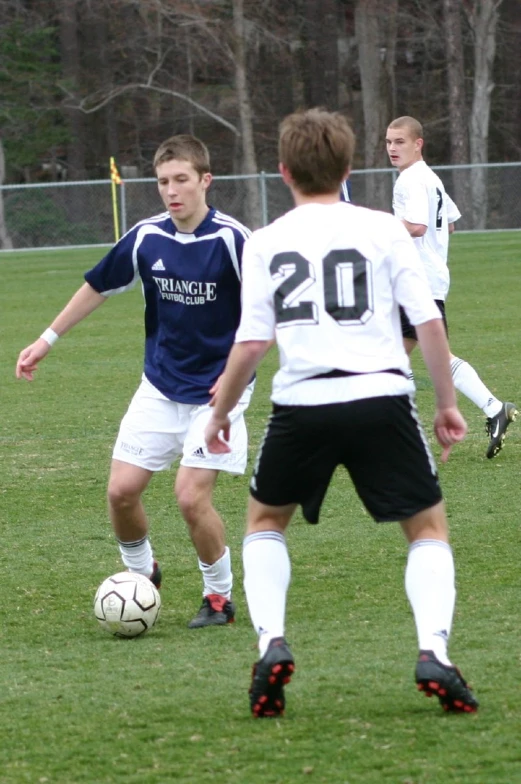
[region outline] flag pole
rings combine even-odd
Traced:
[[[110,156],[110,171],[111,179],[112,197],[113,213],[114,225],[115,243],[119,240],[120,235],[119,224],[119,219],[116,186],[122,182],[115,161],[114,157]]]

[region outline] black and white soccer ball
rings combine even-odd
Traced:
[[[161,600],[159,592],[149,579],[142,574],[129,572],[120,572],[105,579],[98,588],[94,601],[94,613],[102,628],[117,637],[130,638],[143,634],[155,625],[161,609]]]

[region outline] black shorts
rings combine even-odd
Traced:
[[[377,522],[404,520],[439,502],[442,497],[435,465],[419,420],[414,402],[408,395],[380,397],[341,403],[313,406],[274,406],[257,458],[250,484],[250,493],[258,501],[269,506],[301,505],[304,516],[309,523],[318,523],[320,509],[333,473],[338,465],[344,465],[364,506]]]
[[[417,341],[417,334],[415,328],[410,322],[403,308],[399,308],[401,324],[402,337],[412,339]],[[435,300],[435,303],[440,311],[447,336],[448,338],[448,325],[445,312],[445,302],[442,300]]]

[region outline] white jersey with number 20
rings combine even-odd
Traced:
[[[243,260],[243,311],[235,342],[277,339],[280,355],[280,368],[274,379],[272,399],[275,403],[291,405],[312,405],[412,391],[408,378],[409,362],[403,347],[398,305],[403,306],[412,324],[416,325],[441,317],[430,292],[424,269],[413,243],[402,223],[392,215],[339,202],[332,204],[309,203],[295,208],[265,228],[257,230],[245,244]],[[314,378],[332,371],[354,374],[348,377]]]

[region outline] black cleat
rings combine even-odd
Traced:
[[[486,456],[489,460],[494,457],[502,450],[507,428],[516,419],[518,412],[515,405],[510,402],[505,402],[499,412],[496,416],[487,418],[485,426],[485,430],[490,437],[490,441],[487,449]]]
[[[203,598],[203,601],[200,609],[196,616],[188,623],[188,628],[197,628],[215,625],[223,625],[234,622],[235,618],[235,606],[230,600],[223,596],[216,594],[209,594]]]
[[[438,698],[444,710],[448,712],[476,712],[479,704],[457,667],[442,664],[430,650],[421,650],[416,667],[415,678],[418,690],[423,691],[428,698],[435,694]]]
[[[283,715],[285,706],[284,685],[288,684],[295,669],[294,660],[290,650],[283,637],[271,639],[265,655],[253,667],[251,686],[249,690],[251,711],[255,717],[274,717]]]
[[[157,561],[154,561],[153,566],[153,572],[149,578],[158,591],[161,587],[162,577],[162,572]]]

